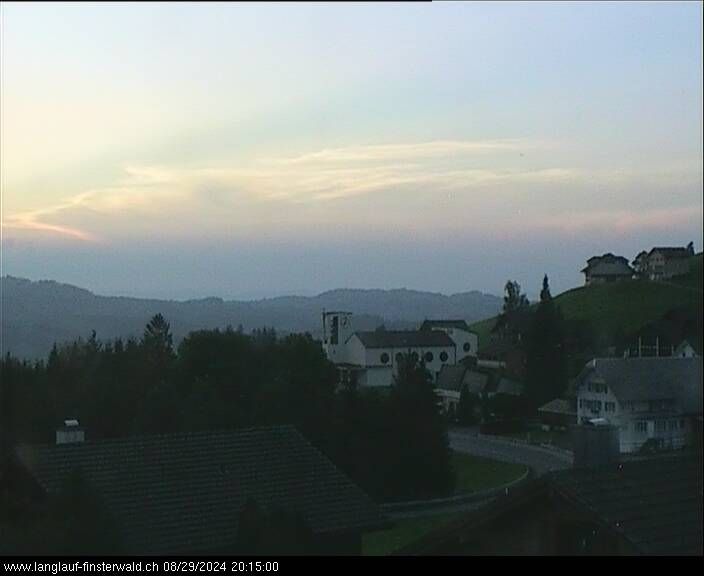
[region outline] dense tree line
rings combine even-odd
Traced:
[[[53,348],[46,361],[30,363],[7,356],[0,361],[0,400],[3,408],[2,433],[5,444],[54,442],[54,431],[65,418],[77,418],[85,428],[88,440],[167,432],[242,428],[262,425],[293,424],[378,501],[446,495],[452,491],[453,481],[446,431],[427,372],[423,365],[410,356],[390,393],[357,390],[353,384],[342,390],[336,390],[336,369],[325,357],[319,342],[306,333],[279,338],[273,330],[261,330],[248,334],[232,328],[192,332],[174,349],[168,322],[158,314],[148,324],[141,339],[99,341],[93,333],[89,338]]]

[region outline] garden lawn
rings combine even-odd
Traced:
[[[453,451],[452,460],[456,475],[456,494],[464,493],[489,489],[505,484],[518,479],[527,471],[527,467],[520,464],[507,463]]]
[[[362,538],[362,555],[369,556],[379,556],[388,555],[401,548],[417,540],[429,532],[442,526],[458,516],[458,513],[446,513],[442,514],[397,520],[394,527],[388,530],[364,534]]]
[[[496,487],[520,478],[527,470],[526,466],[501,462],[486,458],[479,457],[457,452],[452,452],[452,460],[456,475],[456,493],[460,494],[474,491],[478,491]],[[456,518],[460,513],[452,512],[414,518],[408,518],[397,520],[393,528],[363,535],[362,544],[362,555],[387,555],[417,540],[426,534],[440,527]]]

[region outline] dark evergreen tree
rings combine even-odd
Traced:
[[[567,371],[567,361],[564,320],[559,309],[555,304],[550,293],[547,275],[543,279],[543,287],[541,291],[541,300],[533,318],[527,349],[526,385],[528,398],[534,408],[562,395],[566,389],[568,376]]]
[[[418,360],[414,354],[405,354],[401,359],[389,399],[389,421],[394,424],[388,429],[392,442],[387,455],[389,464],[388,475],[388,498],[400,500],[426,498],[450,494],[454,487],[454,472],[452,467],[446,421],[441,412],[438,400],[424,364]]]

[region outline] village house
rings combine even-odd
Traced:
[[[63,491],[71,474],[77,470],[114,520],[125,553],[132,555],[232,554],[237,540],[240,515],[244,507],[252,502],[267,513],[279,510],[300,516],[312,534],[313,552],[317,554],[360,554],[362,533],[387,527],[389,523],[382,515],[378,506],[324,455],[314,447],[292,426],[276,426],[229,431],[185,433],[89,441],[68,422],[68,430],[60,430],[55,445],[20,445],[14,449],[12,472],[4,478],[20,478],[22,489],[40,504]]]
[[[592,257],[587,260],[587,266],[581,270],[585,277],[585,286],[631,280],[634,275],[634,271],[629,265],[628,259],[624,257],[615,255],[610,252],[601,256],[596,256]]]
[[[538,408],[538,416],[544,429],[549,430],[557,429],[558,430],[567,430],[574,426],[577,422],[577,413],[574,398],[556,398]]]
[[[636,452],[647,443],[655,448],[680,448],[692,442],[693,419],[702,414],[702,369],[701,358],[653,357],[621,358],[596,358],[588,363],[577,378],[577,422],[581,424],[599,419],[619,428],[620,452]]]
[[[683,358],[690,358],[701,357],[701,341],[697,341],[693,340],[694,344],[691,343],[687,340],[683,340],[674,350],[672,355],[676,357]]]
[[[447,415],[453,420],[458,411],[460,399],[463,392],[471,394],[477,398],[481,398],[489,382],[490,376],[488,373],[475,370],[461,363],[454,365],[443,367],[438,377],[435,390],[437,395],[441,402],[442,408]]]
[[[639,253],[634,260],[634,267],[640,277],[652,280],[665,280],[688,273],[690,269],[690,260],[694,253],[693,243],[691,242],[685,247],[654,247],[648,253],[644,252]]]
[[[337,366],[341,383],[353,381],[360,387],[390,387],[405,354],[423,362],[435,383],[442,368],[476,358],[477,335],[471,332],[464,321],[425,321],[420,330],[393,331],[389,330],[353,331],[351,312],[323,312],[323,348],[328,359]]]

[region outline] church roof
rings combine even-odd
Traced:
[[[355,332],[355,334],[366,348],[421,348],[444,347],[455,347],[454,341],[445,333],[441,331],[429,330],[407,331],[371,331]]]

